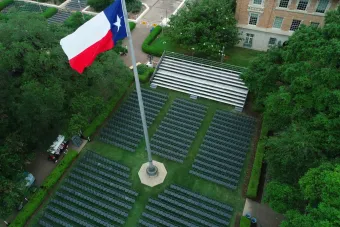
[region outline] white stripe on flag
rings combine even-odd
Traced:
[[[111,27],[109,22],[104,12],[101,12],[80,27],[73,33],[61,39],[60,43],[69,60],[73,58],[103,38],[107,34]]]

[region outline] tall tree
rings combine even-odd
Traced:
[[[274,209],[285,214],[286,219],[281,225],[286,227],[305,226],[338,226],[340,217],[339,196],[335,188],[339,188],[338,164],[328,163],[340,157],[340,142],[338,138],[340,134],[340,29],[339,23],[340,8],[335,11],[327,13],[324,28],[317,28],[302,26],[290,37],[286,46],[273,48],[255,60],[243,77],[246,84],[256,97],[256,106],[262,108],[267,124],[273,133],[265,142],[266,146],[265,159],[268,163],[268,168],[271,181],[266,188],[265,199]]]
[[[215,0],[195,0],[191,1],[187,1],[182,9],[180,9],[176,15],[171,16],[168,29],[166,30],[168,36],[177,44],[189,49],[189,48],[194,48],[194,52],[199,54],[218,55],[221,50],[225,47],[226,49],[234,46],[239,41],[238,30],[236,27],[236,21],[233,13],[231,9],[232,2]]]
[[[63,132],[70,132],[66,136],[71,136],[88,125],[111,99],[119,95],[128,87],[132,77],[131,72],[124,64],[114,51],[109,51],[98,56],[94,64],[90,67],[80,76],[70,68],[68,60],[59,43],[60,39],[73,31],[74,27],[48,25],[46,20],[39,15],[22,12],[7,14],[5,19],[0,19],[0,100],[0,154],[0,206],[5,208],[0,211],[0,215],[5,216],[21,198],[22,194],[17,181],[18,177],[23,174],[26,161],[33,155],[35,150],[47,150],[48,146],[52,143],[51,139]]]

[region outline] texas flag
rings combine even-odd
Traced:
[[[69,60],[71,67],[78,72],[82,73],[85,67],[90,66],[93,62],[99,53],[112,49],[115,45],[117,41],[127,37],[127,35],[122,6],[122,0],[116,0],[116,1],[100,13],[77,29],[75,32],[61,39],[60,43]]]

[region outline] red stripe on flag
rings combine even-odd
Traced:
[[[95,59],[97,55],[101,53],[111,49],[114,47],[114,43],[112,37],[112,33],[110,29],[107,34],[100,40],[86,49],[82,52],[73,58],[69,60],[71,67],[75,70],[81,74],[84,70],[84,68],[91,65]]]

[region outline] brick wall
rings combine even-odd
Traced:
[[[320,23],[320,26],[323,26],[324,22],[324,14],[315,13],[315,10],[319,1],[320,0],[309,0],[309,2],[306,11],[302,11],[296,10],[297,5],[300,0],[290,0],[289,4],[287,9],[278,9],[277,7],[280,1],[281,0],[263,0],[263,13],[261,13],[257,24],[254,28],[258,27],[265,28],[271,28],[273,23],[276,16],[284,18],[281,29],[284,31],[289,31],[291,24],[293,19],[301,20],[303,24],[310,25],[310,22],[315,22]],[[252,5],[252,0],[237,0],[237,6],[236,10],[235,17],[238,21],[238,24],[242,24],[244,25],[248,24],[249,16],[248,5]],[[328,10],[335,9],[339,4],[339,0],[330,0],[330,6]]]

